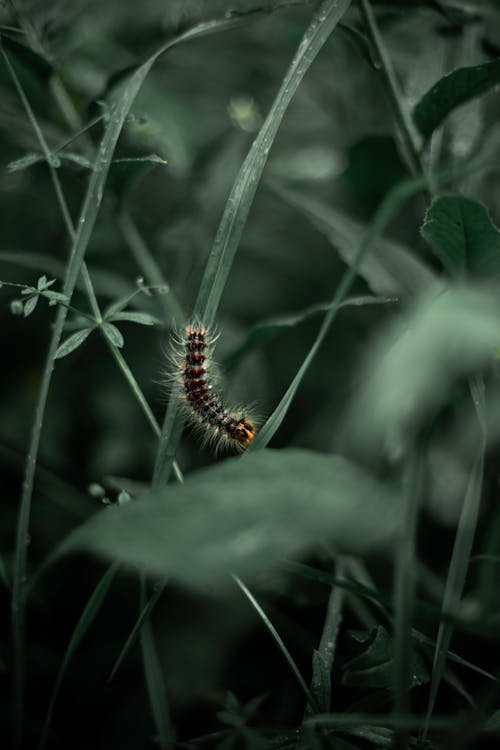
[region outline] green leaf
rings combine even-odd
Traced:
[[[413,118],[418,129],[424,138],[428,139],[432,133],[455,108],[491,90],[500,82],[500,58],[490,62],[475,66],[463,67],[455,70],[441,78],[422,98],[414,109]]]
[[[285,556],[298,555],[326,539],[341,551],[362,552],[389,544],[398,527],[400,516],[398,499],[391,487],[377,482],[359,467],[338,456],[324,455],[302,450],[271,451],[265,450],[191,474],[183,485],[165,487],[124,506],[103,510],[70,535],[61,551],[84,548],[107,557],[115,557],[131,565],[136,565],[153,574],[172,577],[195,587],[228,585],[230,571],[252,578]]]
[[[135,312],[127,311],[125,312],[119,312],[106,319],[112,321],[127,321],[149,326],[158,325],[162,325],[161,321],[156,317],[148,313],[142,312]]]
[[[38,278],[37,285],[38,292],[39,291],[41,291],[47,287],[54,283],[55,280],[52,280],[52,281],[48,283],[46,275],[42,275],[42,276]]]
[[[24,317],[27,317],[32,314],[32,313],[36,307],[39,298],[37,294],[27,300],[24,305]]]
[[[394,660],[394,644],[393,640],[382,626],[379,626],[368,633],[352,634],[357,641],[365,646],[364,651],[346,664],[342,680],[343,684],[357,687],[372,688],[390,688],[393,682]],[[412,648],[411,659],[411,674],[410,687],[414,687],[429,681],[429,675],[421,657]]]
[[[61,344],[58,348],[53,359],[59,359],[68,355],[81,345],[87,338],[94,329],[92,328],[85,328],[76,332],[70,336],[64,341]]]
[[[460,195],[449,195],[434,199],[427,211],[421,233],[432,248],[435,254],[452,276],[462,278],[467,275],[488,277],[500,273],[500,233],[493,223],[486,208],[482,203]]]
[[[481,288],[452,288],[425,295],[410,311],[384,327],[375,340],[362,363],[363,380],[346,420],[346,430],[357,446],[376,453],[384,450],[393,460],[401,457],[428,414],[440,406],[459,377],[469,374],[490,362],[500,339],[498,297]]]
[[[7,171],[12,173],[18,171],[25,169],[37,163],[44,161],[45,159],[43,155],[38,153],[29,153],[13,161],[9,162],[6,166]]]
[[[110,343],[118,348],[122,348],[124,345],[124,340],[122,335],[120,331],[115,326],[110,323],[104,322],[102,325],[102,329],[106,337]]]

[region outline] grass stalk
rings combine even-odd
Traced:
[[[314,695],[308,686],[285,644],[274,626],[262,608],[253,595],[242,581],[236,575],[232,575],[233,579],[254,608],[271,635],[286,661],[303,692],[309,706],[314,714],[318,713],[319,706]]]
[[[404,510],[402,527],[395,553],[394,614],[394,661],[393,684],[393,708],[394,716],[406,716],[410,714],[409,691],[411,676],[412,626],[416,581],[416,539],[418,515],[424,484],[427,440],[422,436],[418,440],[408,456],[404,482]],[[395,750],[407,750],[409,737],[405,727],[396,732],[394,743]]]
[[[478,450],[469,479],[458,524],[443,597],[442,608],[443,613],[454,613],[459,607],[470,561],[477,523],[482,492],[484,465],[487,441],[486,410],[483,379],[478,378],[470,382],[471,394],[478,420],[480,436]],[[454,626],[453,621],[442,621],[439,625],[434,655],[427,710],[423,734],[423,740],[427,737],[438,691],[444,673]]]
[[[116,214],[115,220],[125,243],[128,247],[148,285],[162,287],[167,291],[159,296],[159,301],[164,313],[166,322],[170,326],[181,326],[185,320],[185,316],[178,302],[167,283],[159,266],[140,233],[129,211],[123,208]]]
[[[324,0],[314,14],[289,67],[267,116],[248,153],[235,180],[228,199],[210,252],[193,313],[208,327],[213,325],[225,286],[270,150],[290,102],[312,63],[351,4],[351,0]],[[156,486],[167,483],[183,425],[175,392],[173,392],[165,416],[152,483]]]
[[[370,0],[359,0],[361,11],[369,38],[376,52],[386,79],[387,86],[399,126],[400,133],[411,170],[414,175],[427,174],[420,153],[420,138],[409,111],[391,59],[383,40],[371,5]]]

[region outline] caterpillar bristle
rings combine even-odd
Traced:
[[[200,429],[203,435],[202,446],[210,445],[216,453],[226,450],[243,452],[256,435],[255,421],[243,410],[232,410],[225,405],[214,384],[215,377],[212,358],[214,346],[218,336],[213,334],[199,321],[191,321],[181,334],[172,335],[171,360],[174,364],[173,378],[180,382],[182,403],[191,422]]]

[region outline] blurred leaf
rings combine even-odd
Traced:
[[[331,303],[326,303],[311,306],[297,313],[270,318],[258,324],[252,328],[240,346],[224,359],[225,366],[233,366],[247,352],[273,338],[283,332],[327,311],[331,308]],[[354,306],[361,306],[375,304],[387,304],[397,301],[395,298],[362,296],[349,298],[340,303],[339,308]]]
[[[489,734],[500,735],[500,710],[496,710],[487,720],[484,725],[484,731]]]
[[[128,312],[118,312],[107,319],[111,321],[127,321],[149,326],[158,325],[162,325],[161,321],[154,316],[148,313],[127,311]]]
[[[500,83],[500,58],[493,61],[475,66],[458,68],[441,78],[422,98],[415,108],[413,114],[414,120],[420,132],[425,139],[429,138],[432,133],[455,108],[487,92]]]
[[[110,343],[118,348],[122,348],[124,345],[124,340],[122,335],[118,328],[110,323],[104,322],[102,325],[102,329],[104,334]]]
[[[500,338],[498,297],[480,288],[452,287],[445,291],[426,295],[406,314],[384,328],[377,337],[362,365],[363,381],[346,421],[348,433],[359,447],[386,452],[394,459],[399,458],[412,441],[412,437],[428,413],[442,402],[451,386],[460,376],[464,376],[485,365],[491,360]]]
[[[365,645],[365,650],[358,656],[346,663],[342,680],[343,684],[359,687],[374,688],[390,688],[393,683],[394,661],[394,641],[382,626],[379,626],[368,633],[358,634],[351,634],[359,642]],[[429,675],[420,656],[412,648],[411,661],[411,675],[410,688],[429,681]]]
[[[394,491],[388,486],[377,482],[357,466],[338,456],[328,456],[300,450],[276,451],[264,450],[190,475],[183,485],[165,487],[132,503],[100,512],[73,533],[63,546],[63,551],[86,548],[96,553],[141,566],[148,572],[173,577],[187,584],[199,587],[228,584],[230,571],[251,578],[283,557],[300,554],[322,539],[328,540],[342,551],[367,551],[389,543],[399,524],[399,505]]]
[[[426,289],[434,278],[433,273],[422,260],[416,257],[401,243],[381,237],[360,265],[359,273],[376,294],[410,294]],[[331,243],[339,253],[344,262],[351,265],[367,231],[367,226],[327,204],[309,192],[304,190],[286,188],[273,181],[270,186],[279,196],[307,218]]]
[[[452,276],[462,278],[468,274],[486,277],[500,273],[500,233],[493,223],[485,206],[478,202],[460,195],[451,195],[435,198],[427,211],[421,232],[439,259]]]
[[[94,329],[92,328],[86,328],[78,331],[71,335],[64,341],[61,344],[58,348],[55,354],[55,359],[59,359],[66,356],[80,346],[87,338]]]

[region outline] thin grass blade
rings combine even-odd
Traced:
[[[409,690],[411,682],[412,622],[414,606],[416,579],[415,575],[416,565],[416,537],[419,507],[421,502],[424,482],[426,451],[426,441],[422,436],[409,454],[405,479],[406,490],[405,495],[404,521],[395,557],[394,616],[394,655],[393,698],[394,716],[408,715],[409,709]],[[408,734],[404,728],[395,735],[394,749],[402,750],[408,746]]]
[[[238,247],[269,152],[288,106],[311,64],[349,7],[351,0],[325,0],[318,9],[305,33],[268,114],[241,168],[230,193],[207,263],[193,313],[207,326],[213,325],[224,288]],[[156,486],[167,483],[182,428],[182,419],[177,417],[179,410],[177,391],[173,389],[164,422],[152,483]]]
[[[128,637],[115,663],[107,681],[111,681],[119,668],[130,651],[141,631],[143,625],[150,615],[165,588],[166,582],[158,585],[142,609],[137,620]]]
[[[486,445],[486,419],[484,383],[478,379],[471,383],[471,390],[480,429],[480,437],[478,453],[469,480],[458,525],[443,598],[442,612],[454,611],[459,605],[468,569],[476,529],[483,484],[483,475]],[[435,649],[428,704],[423,736],[427,736],[439,687],[443,676],[454,626],[454,622],[442,621],[439,626]]]
[[[150,618],[146,616],[141,627],[140,636],[144,670],[151,708],[158,736],[158,744],[162,750],[168,750],[172,747],[174,736],[170,716],[165,685],[163,676],[155,644]],[[143,578],[141,594],[141,604],[143,611],[146,606],[146,586]]]
[[[239,25],[242,21],[236,17],[201,23],[167,42],[155,51],[145,62],[123,81],[115,94],[108,124],[103,135],[85,196],[67,266],[63,293],[70,301],[83,265],[85,255],[99,211],[114,150],[126,118],[135,99],[152,66],[160,55],[182,42]],[[55,354],[59,346],[67,315],[67,307],[60,306],[55,320],[42,377],[27,456],[23,486],[17,525],[13,569],[13,586],[11,612],[13,643],[13,696],[14,746],[19,746],[23,711],[24,669],[25,592],[28,537],[35,472],[47,400],[53,372]],[[10,70],[8,58],[3,55]]]
[[[252,605],[268,630],[279,649],[283,655],[302,690],[311,709],[314,714],[318,713],[318,704],[315,697],[309,688],[281,637],[264,611],[253,595],[241,580],[237,576],[233,575],[233,579]]]
[[[39,750],[43,750],[46,744],[56,702],[63,679],[69,664],[78,647],[96,618],[100,610],[109,589],[118,571],[119,565],[114,562],[107,570],[97,585],[89,599],[76,625],[63,657],[53,688],[46,717],[39,742]]]

